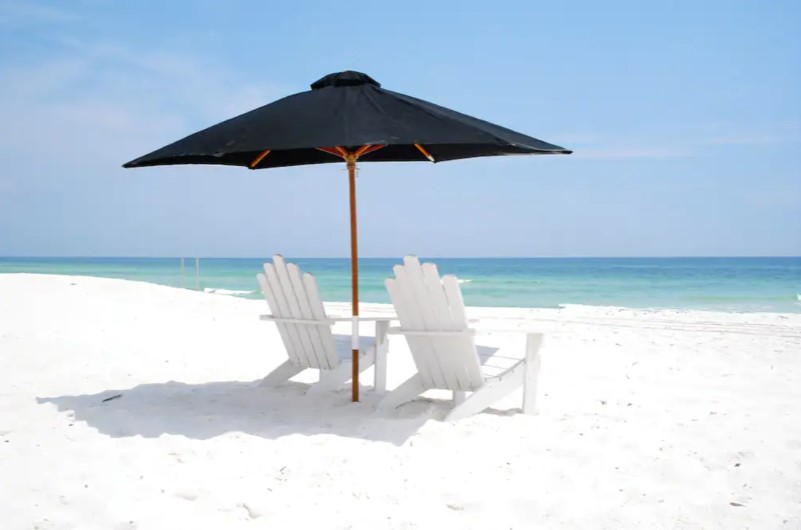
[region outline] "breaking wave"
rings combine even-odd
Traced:
[[[243,290],[233,290],[218,288],[204,288],[204,292],[209,293],[227,295],[235,295],[233,296],[241,295],[245,295],[255,293],[255,291]]]

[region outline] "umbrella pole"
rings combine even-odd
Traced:
[[[343,158],[346,162],[348,170],[349,182],[351,255],[352,289],[352,402],[359,402],[359,318],[358,269],[357,230],[356,192],[355,185],[356,167],[356,162],[362,155],[373,152],[386,146],[366,144],[352,151],[342,146],[326,147],[316,147],[322,151]]]
[[[351,251],[352,293],[352,402],[359,402],[359,318],[358,267],[357,228],[356,193],[355,184],[356,156],[349,154],[346,158],[349,180],[350,223]]]

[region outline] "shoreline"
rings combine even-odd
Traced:
[[[602,310],[619,310],[653,312],[674,312],[683,314],[696,312],[703,313],[714,313],[738,315],[780,315],[784,316],[801,315],[801,300],[798,301],[798,312],[775,311],[728,310],[699,308],[661,307],[642,307],[564,303],[553,307],[503,306],[478,306],[468,305],[468,310],[484,312],[499,310],[512,310],[517,311],[540,310],[560,311],[586,308]],[[207,287],[200,289],[188,287],[180,287],[143,280],[115,278],[106,276],[76,275],[52,273],[10,272],[0,272],[0,277],[6,276],[33,277],[41,276],[52,277],[95,279],[137,283],[202,294],[222,296],[249,301],[263,301],[260,296],[249,297],[241,296],[241,292]],[[368,302],[360,302],[360,308],[374,308],[380,311],[393,307],[390,303]],[[350,303],[346,301],[324,301],[325,305],[334,308],[339,311],[344,306],[350,307]],[[251,293],[258,293],[255,288]]]

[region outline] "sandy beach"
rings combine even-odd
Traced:
[[[40,529],[295,528],[343,529],[414,528],[534,528],[801,529],[801,314],[730,313],[567,306],[560,309],[469,308],[480,327],[525,328],[545,332],[537,416],[521,415],[519,391],[483,413],[453,424],[441,420],[450,405],[445,394],[433,393],[388,415],[376,415],[371,371],[364,376],[363,402],[352,405],[349,390],[306,396],[315,374],[308,371],[279,389],[260,388],[257,381],[286,358],[276,327],[257,318],[268,310],[265,302],[128,281],[72,276],[0,274],[0,527],[4,530]],[[413,373],[414,367],[402,337],[391,337],[387,381],[390,390]],[[523,334],[486,335],[487,343],[522,348]],[[391,306],[364,304],[363,314],[392,313]],[[331,314],[347,314],[346,304],[326,304]]]

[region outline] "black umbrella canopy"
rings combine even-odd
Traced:
[[[412,97],[385,89],[368,75],[358,72],[346,71],[327,75],[311,85],[311,90],[286,97],[203,130],[125,164],[126,168],[181,164],[206,164],[244,166],[254,169],[337,162],[343,159],[319,149],[341,147],[352,153],[363,146],[383,146],[377,150],[364,152],[359,158],[360,162],[415,161],[444,161],[475,157],[522,154],[570,154],[569,150],[476,118]]]

